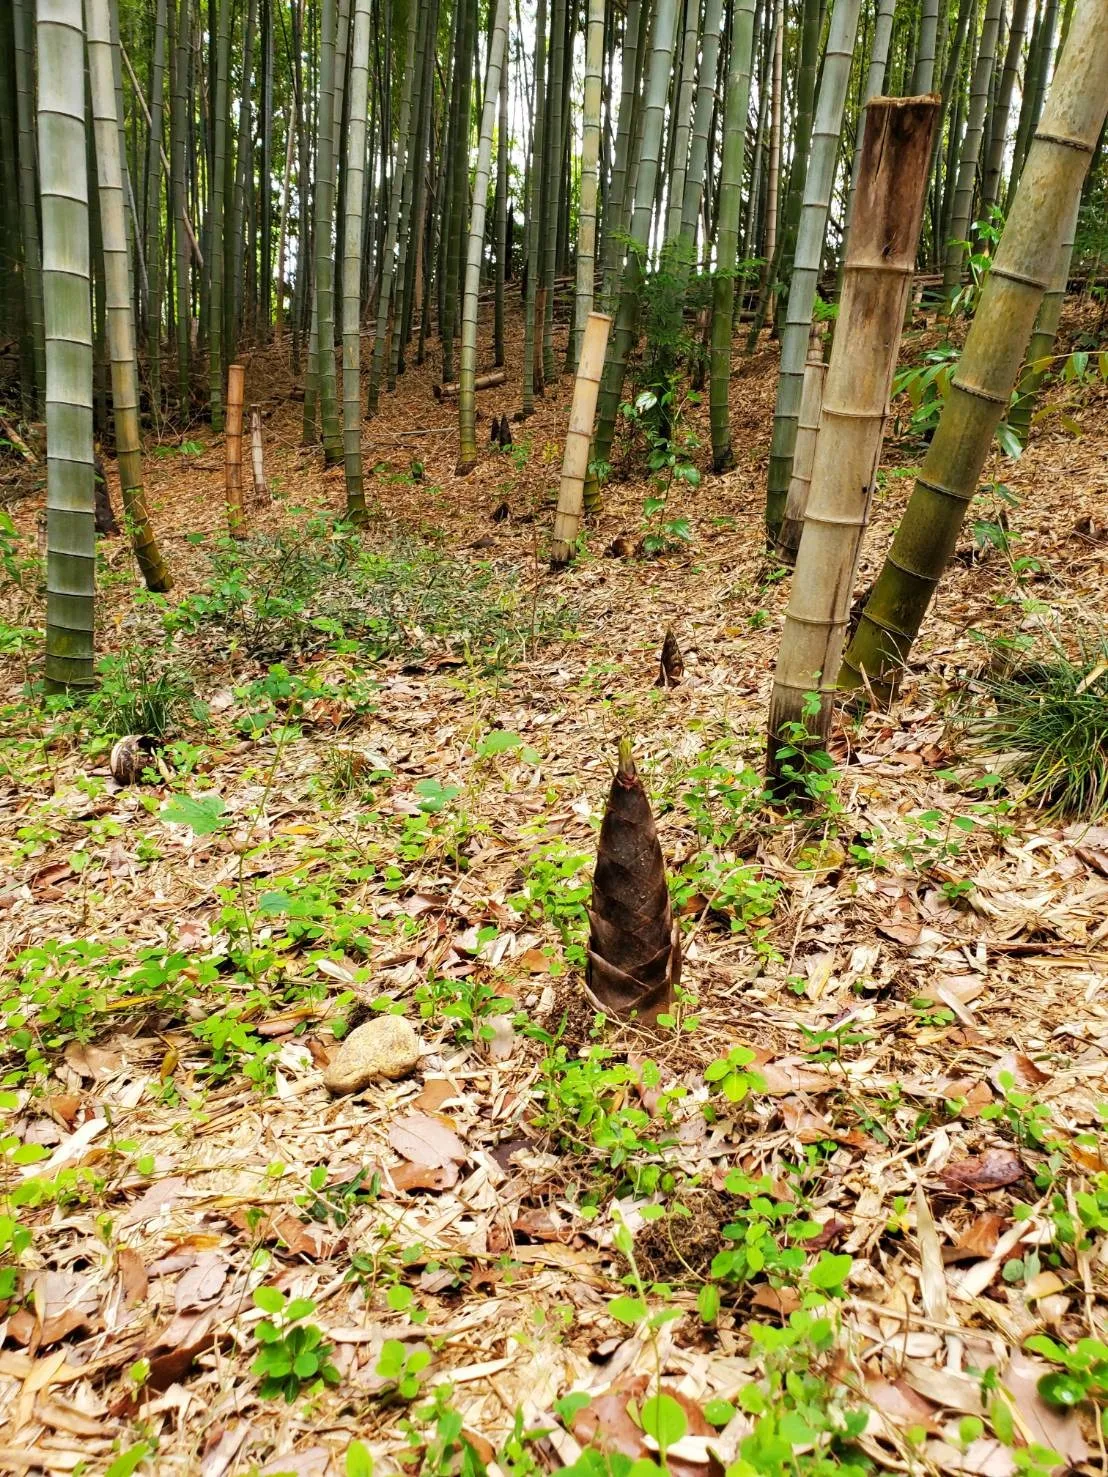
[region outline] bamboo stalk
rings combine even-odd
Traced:
[[[849,615],[854,577],[878,467],[888,401],[919,236],[938,97],[906,99],[876,98],[867,106],[854,220],[845,269],[838,325],[825,387],[810,492],[770,703],[767,773],[780,789],[793,791],[798,746],[792,725],[803,724],[813,745],[823,748],[830,730],[837,676]],[[806,708],[807,693],[819,694],[819,709],[813,716]]]
[[[111,366],[112,400],[121,491],[135,555],[148,589],[165,593],[173,582],[159,548],[146,503],[143,485],[135,331],[129,277],[116,92],[113,75],[109,0],[86,0],[88,64],[94,128],[104,266],[106,327]]]
[[[477,464],[475,388],[477,352],[478,305],[488,189],[491,169],[492,139],[500,92],[500,71],[505,62],[508,15],[507,0],[497,0],[487,66],[464,276],[459,364],[459,454],[454,475],[467,475]]]
[[[231,537],[238,539],[245,537],[242,485],[242,463],[244,366],[236,362],[228,367],[225,432],[225,486],[228,526]]]
[[[604,17],[604,0],[588,0],[583,113],[583,137],[579,204],[574,323],[571,340],[574,367],[580,356],[586,322],[593,306],[595,285],[597,198],[601,105]]]
[[[802,531],[812,477],[827,366],[824,359],[822,334],[818,324],[812,324],[799,413],[792,472],[784,518],[776,545],[776,552],[783,562],[791,566],[795,564]]]
[[[48,692],[94,686],[95,561],[93,418],[93,340],[89,293],[90,243],[85,134],[84,37],[81,0],[57,0],[52,6],[40,5],[37,17],[38,89],[38,129],[46,367],[47,489],[47,590],[45,677]]]
[[[584,484],[588,469],[590,447],[598,395],[612,319],[608,314],[591,312],[585,322],[566,438],[551,550],[551,562],[556,565],[565,565],[571,558],[580,527],[584,502]]]
[[[1056,268],[1059,241],[1081,188],[1108,108],[1108,26],[1105,22],[1105,0],[1077,0],[1067,41],[1010,212],[935,433],[905,513],[844,662],[839,682],[848,687],[868,686],[881,701],[891,697],[959,533],[997,427],[1006,409],[1044,293]]]
[[[804,181],[803,196],[781,339],[780,368],[767,479],[766,520],[770,544],[775,540],[783,516],[790,481],[808,338],[816,296],[839,145],[839,140],[861,0],[838,0],[832,15],[812,134],[811,154]]]
[[[256,404],[250,407],[251,463],[254,495],[255,501],[269,503],[271,499],[264,471],[264,455],[260,409]]]

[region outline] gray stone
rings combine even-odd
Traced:
[[[409,1022],[400,1016],[385,1014],[370,1019],[354,1029],[339,1045],[323,1074],[324,1083],[333,1094],[347,1094],[358,1092],[377,1079],[397,1080],[410,1073],[419,1061],[421,1049],[420,1038]]]

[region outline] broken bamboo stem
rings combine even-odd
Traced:
[[[258,502],[269,502],[270,498],[265,476],[261,418],[260,407],[255,404],[250,407],[251,461],[254,498]]]
[[[597,401],[612,318],[607,314],[592,312],[586,319],[567,432],[551,550],[551,563],[562,566],[570,560],[581,525],[584,500],[584,483],[587,472]]]
[[[481,390],[496,387],[506,382],[507,372],[504,368],[492,370],[477,376],[475,380],[475,390]],[[459,386],[458,381],[452,381],[432,386],[433,394],[437,401],[458,396]]]
[[[229,535],[237,539],[245,537],[242,491],[242,447],[244,380],[244,367],[240,364],[231,364],[228,369],[225,430],[225,487]]]

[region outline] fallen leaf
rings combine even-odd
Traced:
[[[990,1078],[997,1090],[1002,1090],[1002,1076],[1011,1076],[1016,1087],[1021,1090],[1028,1090],[1039,1087],[1050,1080],[1050,1074],[1043,1071],[1028,1057],[1022,1053],[1010,1052],[1000,1059],[990,1073]]]
[[[898,1427],[920,1425],[931,1431],[937,1429],[935,1419],[936,1407],[919,1393],[903,1378],[889,1380],[879,1374],[866,1378],[865,1389],[867,1401]]]
[[[466,1147],[456,1133],[438,1118],[425,1113],[409,1113],[393,1122],[389,1131],[389,1144],[395,1151],[414,1163],[430,1168],[465,1162],[467,1155]]]
[[[1011,1355],[1003,1383],[1014,1402],[1020,1419],[1031,1441],[1039,1443],[1060,1456],[1065,1467],[1076,1467],[1089,1457],[1088,1446],[1082,1434],[1078,1411],[1062,1409],[1047,1404],[1038,1393],[1038,1381],[1054,1367],[1016,1348]]]
[[[200,1255],[192,1267],[185,1271],[178,1281],[174,1290],[176,1307],[179,1313],[201,1307],[215,1300],[221,1291],[229,1271],[229,1263],[222,1257],[213,1252],[207,1252]]]
[[[440,1191],[452,1188],[459,1182],[459,1172],[457,1164],[453,1162],[443,1165],[427,1166],[405,1161],[391,1168],[388,1172],[395,1187],[402,1191],[421,1189]]]
[[[995,1148],[949,1163],[940,1173],[940,1177],[950,1190],[967,1192],[991,1190],[1018,1182],[1024,1175],[1024,1167],[1018,1157],[1010,1151]]]
[[[1008,1224],[1007,1218],[999,1214],[987,1212],[978,1216],[962,1233],[955,1245],[942,1248],[945,1264],[991,1256],[995,1250],[1000,1237]]]
[[[117,1250],[116,1260],[124,1295],[124,1306],[128,1308],[134,1307],[146,1297],[149,1280],[145,1264],[140,1254],[132,1248],[122,1247]]]
[[[419,1094],[413,1101],[413,1106],[426,1113],[435,1113],[444,1103],[457,1095],[457,1090],[449,1079],[441,1077],[427,1077]]]
[[[291,1254],[321,1260],[333,1250],[339,1238],[319,1224],[304,1222],[291,1213],[275,1210],[257,1217],[250,1215],[244,1210],[233,1210],[225,1213],[228,1223],[264,1242],[283,1244]]]

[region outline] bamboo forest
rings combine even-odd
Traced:
[[[88,1477],[1105,1477],[1108,1437],[1108,0],[0,0],[0,923],[0,1473]]]

